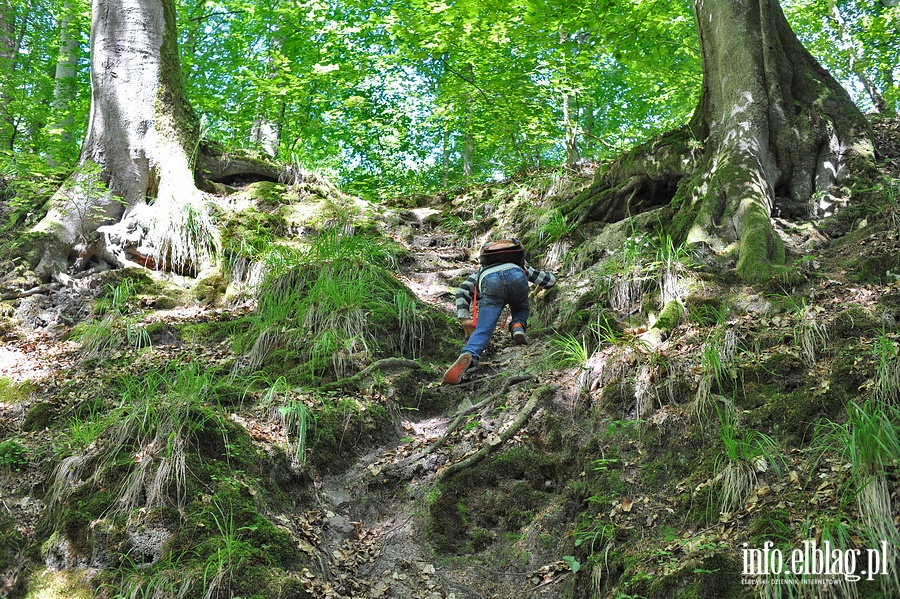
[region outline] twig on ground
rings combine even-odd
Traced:
[[[479,451],[460,461],[452,464],[437,473],[436,480],[441,480],[457,472],[475,465],[486,457],[497,447],[501,446],[518,432],[528,420],[535,409],[540,400],[553,393],[556,389],[556,385],[546,385],[535,390],[525,405],[510,425],[500,434],[496,443],[486,443]]]
[[[528,593],[534,592],[542,588],[556,583],[560,581],[565,579],[571,572],[567,572],[559,576],[555,577],[550,580],[541,583],[536,586],[529,588],[524,591]]]
[[[403,358],[385,358],[379,360],[357,373],[339,380],[321,385],[320,390],[331,390],[344,387],[358,382],[373,371],[383,369],[399,368],[422,369],[421,365],[415,361]]]
[[[449,437],[463,421],[464,417],[479,410],[492,402],[507,391],[512,385],[533,379],[533,375],[522,375],[520,376],[510,377],[505,381],[501,390],[495,393],[478,403],[458,411],[453,420],[441,437],[425,450],[424,455],[429,455],[441,447]]]
[[[0,298],[4,301],[12,299],[18,299],[40,294],[54,291],[61,286],[57,283],[51,283],[49,284],[37,286],[28,290],[19,292],[11,292],[3,294]]]

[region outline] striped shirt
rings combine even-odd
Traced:
[[[484,275],[512,268],[523,268],[514,264],[508,263],[483,267],[471,275],[455,289],[455,303],[459,320],[471,318],[471,310],[476,285]],[[536,269],[526,263],[524,269],[529,282],[544,288],[553,287],[556,283],[556,278],[552,273]]]

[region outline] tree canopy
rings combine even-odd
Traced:
[[[363,0],[320,1],[187,0],[177,4],[180,50],[188,102],[200,116],[204,138],[231,146],[256,149],[328,173],[348,190],[370,197],[451,186],[509,176],[527,169],[587,159],[601,159],[685,122],[696,104],[702,86],[699,47],[691,2],[519,0],[477,1],[414,0],[410,2]],[[77,157],[87,118],[89,92],[88,4],[80,0],[4,0],[0,13],[0,148],[6,159],[37,155],[53,163],[70,164]],[[818,60],[848,89],[861,108],[895,112],[900,102],[897,41],[898,9],[878,2],[790,0],[783,4],[791,25]]]

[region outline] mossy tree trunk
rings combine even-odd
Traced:
[[[770,219],[778,215],[809,219],[827,216],[841,205],[839,186],[852,162],[872,158],[873,146],[868,122],[838,83],[811,56],[792,31],[776,0],[693,0],[703,62],[703,86],[698,105],[688,125],[651,142],[621,157],[614,168],[600,174],[591,188],[568,204],[566,211],[582,222],[595,219],[611,222],[671,201],[675,210],[672,225],[673,237],[690,242],[705,242],[718,252],[737,252],[737,272],[747,281],[761,281],[771,276],[771,267],[784,260],[784,250]]]
[[[144,240],[150,238],[155,265],[186,261],[185,251],[170,238],[179,233],[178,222],[185,222],[185,207],[196,206],[200,195],[195,184],[190,157],[196,145],[197,122],[185,100],[178,56],[174,0],[93,0],[91,27],[91,72],[92,94],[89,122],[77,169],[52,199],[49,213],[35,228],[40,246],[35,257],[36,271],[44,280],[72,269],[84,269],[94,257],[122,265],[123,254],[112,255],[97,228],[130,219],[144,228]]]
[[[10,0],[0,0],[0,150],[12,150],[15,129],[11,114],[10,105],[12,101],[11,91],[14,84],[13,78],[16,60],[16,12],[15,8]]]

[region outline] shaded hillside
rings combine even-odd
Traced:
[[[368,205],[309,175],[287,185],[267,181],[215,188],[215,215],[222,231],[221,267],[189,279],[135,268],[94,273],[63,287],[46,287],[11,261],[4,268],[0,361],[0,538],[0,597],[587,597],[896,596],[899,588],[897,554],[900,369],[900,137],[896,120],[877,124],[883,178],[853,181],[853,206],[822,224],[776,219],[789,258],[767,285],[745,286],[733,275],[734,260],[673,244],[662,228],[670,216],[665,206],[618,224],[571,226],[557,208],[591,184],[593,171],[555,171],[439,196],[398,199],[387,206]],[[453,314],[453,288],[472,271],[480,242],[500,233],[522,237],[531,262],[558,273],[558,287],[532,293],[531,344],[516,347],[498,330],[483,361],[457,387],[439,384],[464,341]],[[811,540],[851,550],[877,549],[887,541],[885,573],[853,582],[848,576],[791,575],[744,577],[743,550],[771,545],[786,555]]]

